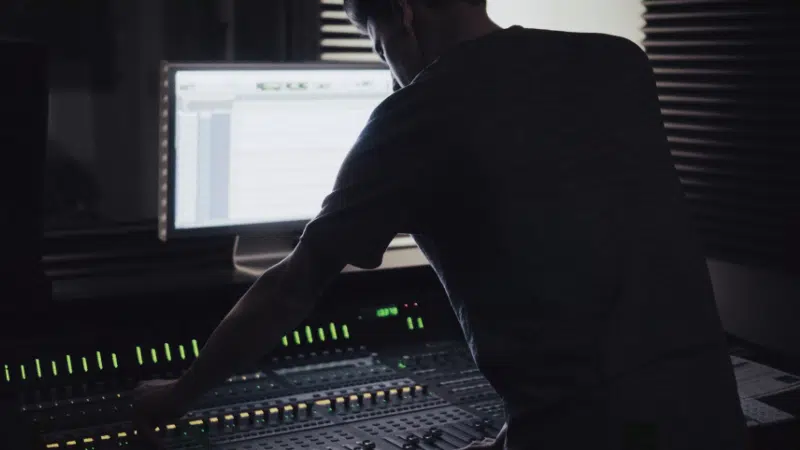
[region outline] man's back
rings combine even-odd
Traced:
[[[705,263],[690,230],[677,177],[671,163],[651,73],[644,54],[630,42],[609,36],[509,29],[467,44],[433,65],[416,81],[421,85],[462,92],[461,113],[452,118],[464,125],[457,145],[451,148],[450,167],[442,175],[446,194],[429,227],[415,236],[445,285],[479,367],[505,399],[511,416],[510,449],[524,441],[539,445],[553,438],[565,445],[571,428],[589,443],[601,444],[603,432],[658,440],[658,434],[678,448],[732,448],[742,424],[735,387]],[[714,437],[731,434],[728,446],[715,446]],[[699,418],[705,428],[690,429]]]
[[[653,77],[646,56],[633,43],[610,36],[529,30],[516,27],[463,43],[434,62],[410,84],[379,105],[342,167],[334,189],[318,217],[307,226],[302,245],[360,267],[377,267],[393,234],[412,233],[442,281],[478,365],[505,401],[509,417],[508,448],[603,448],[740,449],[744,423],[704,260],[692,235],[663,130]]]

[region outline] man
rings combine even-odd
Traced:
[[[744,422],[704,259],[693,237],[664,134],[653,76],[646,57],[634,43],[611,36],[510,28],[502,29],[490,20],[482,0],[346,0],[349,18],[367,34],[402,88],[378,107],[343,164],[334,189],[290,256],[261,277],[220,324],[191,368],[180,380],[148,383],[136,391],[138,420],[146,428],[185,411],[189,402],[268,350],[262,344],[276,342],[310,313],[321,290],[347,264],[371,269],[379,265],[388,243],[398,232],[412,233],[442,281],[478,366],[506,402],[507,425],[497,440],[484,445],[518,449],[674,449],[733,450],[743,448]]]

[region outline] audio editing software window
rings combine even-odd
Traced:
[[[197,70],[177,71],[175,81],[175,227],[179,229],[309,220],[319,212],[322,201],[332,188],[341,163],[362,130],[375,107],[392,92],[391,76],[387,70],[326,70]]]

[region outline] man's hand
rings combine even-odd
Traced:
[[[154,431],[156,427],[163,427],[168,423],[181,417],[188,409],[188,403],[181,399],[176,388],[177,380],[153,380],[139,384],[133,393],[134,409],[133,422],[140,438],[157,448],[163,448],[163,444]]]

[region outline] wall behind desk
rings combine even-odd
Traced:
[[[797,322],[800,317],[800,274],[774,269],[763,268],[710,259],[708,263],[721,318],[726,331],[737,337],[789,357],[800,358],[800,327]]]
[[[486,3],[489,14],[500,26],[520,25],[525,27],[578,32],[592,32],[610,34],[624,37],[640,45],[645,37],[642,31],[644,7],[641,1],[634,0],[490,0]]]

